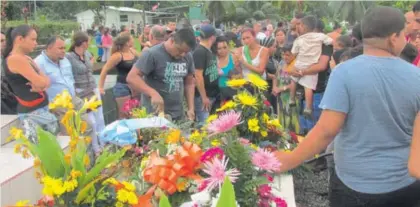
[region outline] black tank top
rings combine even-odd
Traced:
[[[5,77],[8,81],[11,89],[18,102],[17,109],[17,113],[28,113],[48,105],[48,97],[45,91],[43,92],[31,92],[31,86],[26,84],[30,82],[26,78],[19,74],[13,73],[10,71],[7,65],[7,58],[4,65],[5,67]],[[28,60],[35,71],[38,72],[34,63],[30,60]]]
[[[125,84],[127,83],[126,80],[128,74],[135,63],[137,59],[137,56],[134,55],[134,58],[131,60],[124,60],[122,53],[121,54],[121,60],[116,66],[116,67],[118,73],[117,78],[117,82]]]

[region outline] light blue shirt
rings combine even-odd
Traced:
[[[355,191],[372,194],[387,193],[403,188],[415,182],[414,178],[410,177],[407,166],[413,131],[413,126],[416,115],[420,112],[420,69],[396,57],[379,57],[362,55],[336,66],[331,75],[319,108],[346,113],[347,117],[339,133],[334,139],[334,152],[335,168],[338,176],[343,183]]]
[[[64,90],[68,90],[71,95],[75,97],[74,79],[72,71],[72,66],[70,62],[67,58],[60,60],[58,64],[52,61],[45,53],[44,50],[35,60],[41,71],[42,71],[49,77],[50,81],[50,86],[47,90],[48,97],[50,102],[54,99],[56,95],[60,93]]]

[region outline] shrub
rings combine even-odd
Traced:
[[[52,35],[59,35],[65,37],[70,37],[73,31],[77,31],[81,28],[80,27],[79,23],[72,21],[52,21],[43,20],[39,21],[29,21],[28,24],[34,27],[36,30],[38,34],[38,44],[45,44],[46,40]],[[9,27],[15,27],[26,23],[23,21],[8,21],[6,27],[7,28],[2,28],[2,31],[6,31]]]

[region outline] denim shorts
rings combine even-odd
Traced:
[[[123,97],[128,96],[130,96],[131,95],[131,91],[127,84],[117,82],[113,88],[113,94],[115,98]]]

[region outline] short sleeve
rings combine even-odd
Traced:
[[[206,64],[205,60],[206,56],[206,51],[203,50],[202,46],[198,46],[200,47],[198,48],[194,51],[192,56],[195,68],[195,69],[204,70],[206,66],[205,64]]]
[[[344,65],[340,65],[334,70],[333,70],[330,76],[328,84],[319,107],[325,110],[325,109],[345,113],[349,113],[350,105],[350,99],[348,89],[345,81],[343,68],[339,69]]]
[[[148,75],[155,69],[155,66],[154,59],[151,53],[150,49],[142,53],[142,54],[139,58],[135,64],[135,67],[143,73],[143,74]]]
[[[299,45],[300,41],[301,43],[300,38],[296,39],[293,43],[293,46],[291,52],[293,54],[297,54],[299,51],[300,43]]]
[[[195,62],[193,58],[193,56],[190,52],[187,56],[188,63],[187,68],[188,66],[187,70],[188,68],[188,74],[194,74],[196,66],[195,67]]]
[[[322,46],[322,50],[321,55],[325,55],[326,56],[331,57],[333,53],[333,46],[331,45],[327,45],[323,44]]]

